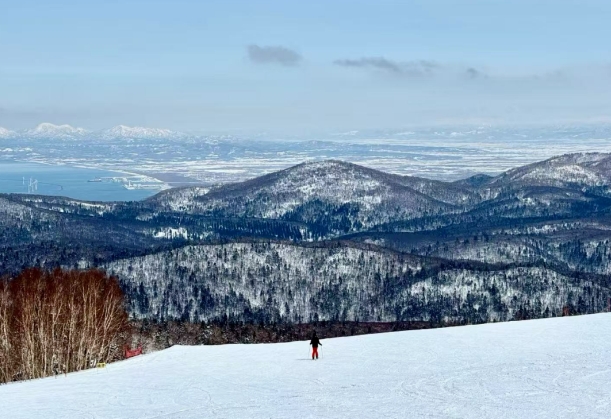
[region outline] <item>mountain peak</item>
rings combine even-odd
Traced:
[[[547,160],[512,169],[491,180],[491,184],[496,185],[516,183],[522,184],[527,183],[532,185],[543,186],[565,187],[578,185],[588,188],[594,187],[611,186],[611,153],[588,152],[590,153],[573,153],[554,157]]]
[[[14,132],[2,127],[0,127],[0,138],[7,138],[11,137],[15,134]]]
[[[332,159],[328,159],[324,160],[313,160],[307,161],[292,167],[295,168],[299,168],[301,167],[317,169],[334,168],[348,168],[363,167],[352,163],[340,160]]]
[[[611,157],[611,153],[591,152],[580,152],[578,153],[571,153],[553,157],[543,162],[543,163],[554,164],[579,164],[596,163]]]
[[[89,132],[83,128],[73,127],[67,124],[60,125],[56,125],[51,123],[45,123],[40,124],[32,130],[28,131],[28,133],[34,136],[81,136]]]

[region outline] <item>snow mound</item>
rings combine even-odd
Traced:
[[[0,402],[4,418],[21,419],[43,417],[47,419],[92,418],[256,418],[404,418],[408,417],[513,418],[551,417],[558,418],[607,418],[611,396],[611,369],[608,358],[611,348],[611,314],[596,315],[362,336],[323,340],[322,357],[319,361],[310,361],[307,342],[259,345],[236,345],[174,348],[109,365],[106,369],[91,370],[60,377],[0,386]]]

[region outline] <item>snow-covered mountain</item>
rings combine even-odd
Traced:
[[[107,141],[126,139],[151,139],[168,140],[189,138],[186,134],[165,129],[141,127],[131,127],[123,125],[119,125],[112,128],[96,131],[92,131],[67,125],[57,125],[50,123],[42,123],[32,129],[26,130],[15,133],[0,127],[0,138],[9,138],[18,135],[23,139],[47,139],[51,140],[56,139],[77,139],[87,137]]]
[[[420,216],[454,212],[479,201],[479,196],[469,189],[453,184],[406,176],[393,175],[345,162],[331,160],[327,161],[305,163],[245,182],[221,186],[210,190],[194,189],[194,193],[188,193],[184,190],[170,190],[151,199],[162,207],[175,211],[200,214],[223,214],[234,217],[249,217],[304,222],[326,219],[329,225],[337,224],[340,231],[346,232],[358,230],[364,227],[400,219],[409,219]]]
[[[165,418],[169,419],[230,418],[275,419],[298,418],[456,418],[471,419],[494,418],[514,419],[537,418],[559,418],[602,419],[608,417],[611,382],[609,355],[611,351],[611,314],[594,315],[346,337],[322,340],[321,360],[311,361],[308,341],[254,345],[174,346],[165,350],[110,364],[104,369],[90,369],[67,375],[0,386],[0,403],[5,418],[18,419],[44,418],[67,419],[96,418]]]
[[[169,190],[145,201],[110,204],[83,203],[65,198],[24,195],[0,195],[0,274],[14,272],[32,264],[51,268],[57,265],[105,266],[122,277],[134,313],[155,318],[182,317],[205,319],[229,312],[242,320],[257,313],[269,320],[295,319],[317,312],[331,318],[345,315],[354,319],[428,318],[441,313],[447,318],[464,321],[481,321],[555,315],[564,306],[582,314],[600,310],[611,295],[608,274],[611,270],[611,200],[597,189],[570,181],[553,187],[545,177],[517,176],[518,172],[533,173],[532,165],[492,179],[481,177],[459,184],[389,174],[338,160],[302,164],[245,182],[209,188],[198,187]],[[607,156],[569,156],[559,158],[550,168],[574,163],[604,175]],[[422,260],[413,269],[406,252]],[[298,312],[284,310],[288,298]]]
[[[80,138],[91,132],[82,128],[76,128],[66,124],[62,125],[57,125],[50,123],[42,123],[33,129],[25,131],[25,135],[32,138],[57,139],[69,139]]]
[[[165,129],[140,127],[131,127],[123,125],[119,125],[112,128],[99,132],[99,137],[104,140],[123,139],[170,139],[183,138],[185,135],[181,133]]]
[[[17,134],[14,132],[2,127],[0,127],[0,139],[6,139],[14,137]]]
[[[510,185],[518,186],[526,184],[533,186],[578,187],[589,189],[596,188],[603,192],[608,193],[611,186],[611,153],[577,153],[564,155],[510,170],[491,180],[484,186],[503,187]]]

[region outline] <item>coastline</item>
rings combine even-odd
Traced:
[[[130,171],[125,169],[109,168],[102,166],[74,164],[69,164],[61,161],[56,163],[45,161],[32,160],[10,159],[9,161],[17,163],[39,164],[49,166],[61,166],[78,169],[97,170],[126,175],[130,177],[138,177],[145,178],[145,182],[158,183],[166,187],[160,190],[171,188],[166,182],[149,174]]]
[[[28,159],[1,158],[0,165],[4,163],[8,165],[26,165],[39,166],[44,171],[43,167],[55,168],[76,171],[81,170],[99,172],[91,174],[91,178],[99,177],[116,178],[122,178],[124,181],[114,182],[110,181],[104,182],[105,186],[102,190],[96,187],[101,196],[89,196],[84,186],[84,179],[89,176],[74,176],[75,172],[71,172],[69,177],[59,174],[61,180],[46,179],[37,175],[33,176],[41,181],[35,193],[42,195],[57,196],[64,196],[72,199],[86,201],[138,201],[146,199],[172,187],[169,183],[148,174],[122,169],[104,167],[95,165],[71,164],[61,161],[54,162]],[[11,187],[3,186],[1,194],[27,193],[23,190],[17,190]],[[56,192],[43,189],[42,185],[56,185],[62,188]],[[9,186],[13,179],[0,179],[0,183],[5,182]],[[115,184],[109,189],[108,184]],[[21,180],[22,173],[18,176]]]

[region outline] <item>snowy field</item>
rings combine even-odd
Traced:
[[[91,370],[60,377],[0,386],[0,416],[7,419],[100,418],[374,418],[611,418],[611,314],[383,334],[323,340],[323,360],[308,360],[308,345],[304,342],[280,344],[177,347],[110,365],[104,370]]]

